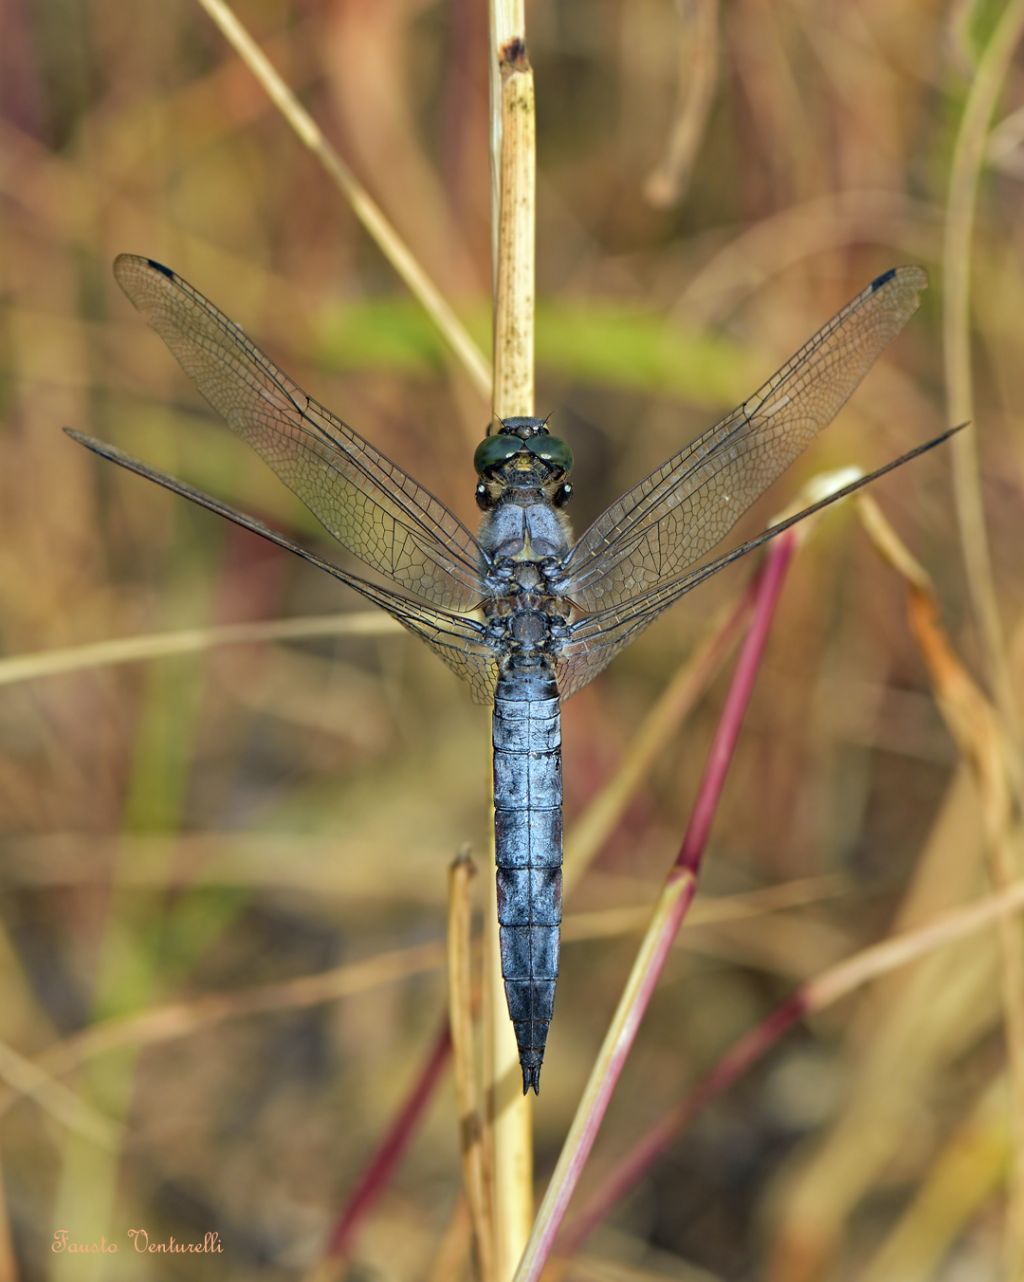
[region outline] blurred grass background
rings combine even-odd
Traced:
[[[442,944],[447,863],[462,842],[486,846],[487,718],[424,648],[383,635],[225,648],[0,685],[2,1157],[8,1266],[21,1279],[302,1277],[432,1043],[445,999]],[[9,0],[0,17],[0,397],[0,645],[11,656],[139,634],[358,609],[323,575],[89,457],[59,434],[67,422],[318,543],[317,524],[212,415],[113,283],[108,264],[121,249],[167,261],[246,328],[287,370],[473,524],[471,453],[489,410],[317,167],[195,4]],[[577,0],[528,10],[538,97],[538,405],[577,453],[575,528],[753,388],[873,275],[895,262],[920,261],[933,277],[921,311],[829,432],[743,524],[753,533],[818,469],[878,463],[945,426],[939,261],[950,156],[976,56],[1002,6],[736,0],[724,5]],[[905,619],[903,588],[845,509],[822,521],[794,564],[714,835],[702,889],[710,899],[796,883],[798,905],[685,929],[594,1155],[600,1171],[802,977],[986,888],[978,796],[935,706]],[[573,1277],[998,1279],[1008,1140],[996,949],[989,935],[945,951],[814,1020],[702,1117],[598,1235]],[[246,0],[237,11],[473,330],[486,343],[490,284],[486,8],[475,0]],[[573,914],[649,904],[683,829],[724,689],[720,677],[639,794],[570,902],[557,1010],[536,1118],[538,1178],[549,1170],[635,947],[632,935],[572,930]],[[993,136],[973,252],[976,419],[996,577],[1016,678],[1021,664],[1022,239],[1017,65]],[[751,569],[720,575],[643,636],[565,711],[566,831],[602,789],[657,696]],[[458,1124],[449,1083],[360,1241],[356,1276],[432,1277],[458,1198]],[[979,673],[945,458],[932,455],[877,489],[882,508],[936,579],[950,637]],[[688,100],[694,159],[668,203],[653,203],[651,182]],[[190,1240],[218,1230],[224,1256],[167,1259],[130,1254],[127,1228]],[[203,1001],[264,985],[265,1010],[203,1017]],[[81,1242],[120,1241],[118,1256],[52,1254],[57,1228]],[[329,972],[337,994],[302,1003],[283,981]],[[26,1097],[30,1061],[54,1066],[57,1084]],[[481,911],[493,910],[487,868],[478,885]]]

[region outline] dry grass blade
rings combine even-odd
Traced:
[[[413,256],[383,212],[323,135],[313,119],[284,82],[223,0],[197,0],[253,73],[306,147],[315,155],[346,198],[355,214],[400,277],[424,308],[482,395],[490,395],[491,384],[485,359],[461,322],[436,286]]]
[[[115,1150],[120,1129],[53,1077],[50,1072],[22,1056],[4,1043],[0,1043],[0,1080],[4,1081],[13,1098],[31,1097],[60,1125],[76,1132],[84,1138],[109,1150]]]
[[[0,1095],[0,1117],[20,1097],[37,1094],[38,1087],[102,1054],[122,1048],[139,1048],[185,1037],[231,1019],[257,1014],[308,1007],[391,983],[438,966],[444,960],[441,944],[429,944],[398,950],[325,971],[226,994],[208,994],[190,1001],[181,1001],[154,1008],[137,1015],[109,1019],[60,1042],[40,1056],[32,1067],[48,1075],[44,1080],[24,1081]]]
[[[198,653],[220,646],[252,644],[330,636],[376,636],[400,632],[400,626],[380,611],[365,611],[342,615],[330,615],[227,625],[136,636],[0,659],[0,685],[91,669],[171,656]]]
[[[975,419],[971,364],[970,290],[975,209],[992,117],[1024,28],[1024,0],[1008,0],[980,56],[970,84],[949,173],[946,227],[943,254],[944,288],[943,338],[949,416],[952,422]],[[1001,714],[1014,735],[1016,752],[1020,753],[1020,720],[1007,664],[998,601],[987,537],[976,436],[966,431],[953,444],[954,490],[963,552],[974,609],[980,626]]]
[[[872,498],[862,498],[858,506],[868,531],[879,550],[907,582],[909,624],[928,668],[938,706],[963,756],[973,768],[980,792],[992,880],[1000,890],[1009,887],[1019,875],[1024,836],[1015,786],[1018,762],[1003,719],[967,672],[941,626],[938,604],[929,578],[902,543]],[[1015,1270],[1024,1266],[1024,942],[1014,922],[1003,920],[999,932],[1003,994],[1003,1012],[1010,1073],[1011,1126],[1015,1139],[1011,1172],[1008,1250]]]
[[[929,1282],[940,1274],[942,1264],[958,1236],[969,1226],[1004,1179],[1010,1147],[1004,1121],[1006,1106],[1004,1080],[1001,1074],[986,1088],[932,1165],[927,1182],[916,1195],[859,1277],[858,1282],[887,1282],[896,1277],[902,1282]]]
[[[666,152],[645,183],[644,196],[659,209],[676,204],[685,196],[696,157],[706,128],[718,81],[719,60],[718,47],[718,0],[679,0],[680,16],[680,57],[678,87],[679,101]]]
[[[457,857],[451,867],[449,877],[448,933],[448,998],[456,1098],[458,1111],[463,1179],[478,1255],[482,1282],[492,1282],[494,1275],[491,1234],[490,1175],[486,1168],[473,1033],[473,1000],[471,970],[472,948],[472,913],[471,886],[476,874],[475,866],[467,852]]]

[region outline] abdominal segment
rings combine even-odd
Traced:
[[[539,1077],[553,1006],[558,967],[562,872],[562,797],[559,700],[553,676],[541,667],[518,671],[513,666],[499,678],[495,696],[493,723],[495,820],[498,910],[502,970],[507,1002],[517,1039],[525,1093],[531,1086],[539,1093]]]

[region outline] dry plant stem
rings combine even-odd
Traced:
[[[104,1149],[115,1151],[120,1137],[120,1128],[104,1115],[54,1078],[47,1070],[20,1055],[5,1043],[0,1042],[0,1079],[18,1097],[31,1096],[54,1121]],[[0,1278],[7,1276],[0,1271]]]
[[[522,5],[493,3],[496,66],[495,89],[500,92],[500,137],[497,151],[498,205],[496,224],[493,409],[497,417],[534,414],[535,202],[535,105],[533,75],[526,55]]]
[[[592,1148],[644,1014],[679,929],[696,892],[697,877],[713,819],[744,718],[790,560],[797,545],[797,534],[790,530],[771,547],[760,572],[752,622],[739,657],[684,839],[660,896],[640,950],[594,1066],[543,1201],[514,1282],[535,1282],[545,1265],[574,1190]]]
[[[941,1275],[944,1262],[960,1237],[974,1223],[1004,1181],[1009,1153],[1008,1135],[1004,1123],[1006,1105],[1003,1074],[999,1074],[990,1082],[929,1165],[926,1183],[916,1192],[867,1265],[859,1268],[858,1282],[889,1282],[896,1277],[902,1282],[928,1282]]]
[[[974,418],[970,341],[970,279],[975,208],[992,116],[1024,29],[1024,0],[1008,0],[980,57],[967,97],[950,170],[943,261],[945,280],[943,331],[949,411],[957,420]],[[954,490],[967,577],[1001,717],[1011,744],[1011,781],[1018,811],[1024,806],[1020,721],[1006,655],[986,529],[975,433],[963,433],[953,442]],[[1013,1153],[1010,1172],[1006,1243],[1008,1273],[1015,1278],[1024,1277],[1024,946],[1018,931],[1000,930],[1004,1016],[1009,1065]],[[994,843],[989,835],[990,865],[997,885],[1005,885],[1021,869],[1021,842],[1003,834]]]
[[[906,578],[909,625],[928,667],[938,706],[960,751],[975,774],[982,803],[987,852],[993,883],[1001,890],[1013,883],[1019,874],[1019,855],[1024,843],[1019,798],[1014,785],[1018,760],[1007,724],[967,672],[940,626],[936,595],[930,579],[901,542],[875,502],[868,496],[859,501],[859,510],[868,531],[879,550]],[[1007,1249],[1010,1277],[1019,1277],[1024,1269],[1024,954],[1020,932],[1015,922],[1003,919],[998,925],[1005,1035],[1008,1053],[1011,1130],[1013,1135],[1007,1227]]]
[[[494,254],[494,352],[492,413],[495,418],[533,415],[535,191],[535,126],[533,76],[526,54],[523,0],[490,0],[490,52],[492,167]],[[493,1263],[496,1282],[508,1282],[528,1238],[533,1210],[533,1164],[530,1101],[521,1094],[518,1052],[507,1012],[501,976],[498,931],[493,890],[486,915],[484,1007],[488,1090],[487,1115],[493,1182]]]
[[[452,1048],[449,1024],[446,1014],[428,1054],[416,1076],[411,1088],[390,1129],[368,1165],[329,1235],[326,1250],[328,1260],[344,1261],[349,1255],[359,1228],[387,1185],[422,1121],[426,1110],[447,1067]]]
[[[943,257],[945,299],[943,337],[950,422],[974,419],[970,342],[970,278],[975,209],[990,123],[1015,50],[1024,32],[1024,0],[1009,0],[982,52],[971,84],[957,137],[950,173]],[[1005,653],[997,596],[986,533],[976,435],[965,431],[952,443],[955,499],[968,582],[1001,712],[1013,732],[1018,753],[1020,724]]]
[[[247,65],[303,143],[317,158],[349,203],[354,213],[400,277],[424,308],[481,394],[486,397],[490,394],[491,382],[484,357],[448,303],[409,250],[383,212],[323,135],[315,123],[223,0],[197,0]]]
[[[235,993],[212,993],[187,1001],[174,1002],[133,1015],[110,1018],[61,1041],[32,1061],[32,1066],[48,1075],[60,1076],[101,1054],[174,1040],[234,1018],[286,1009],[301,1009],[372,989],[380,984],[396,982],[440,965],[444,961],[440,944],[425,944],[413,948],[397,950],[322,972],[262,985]],[[0,1117],[20,1098],[37,1094],[51,1079],[47,1076],[36,1081],[7,1079],[5,1091],[0,1091]]]
[[[680,34],[679,101],[666,152],[644,185],[644,195],[649,202],[659,208],[668,207],[681,201],[685,195],[699,147],[703,138],[718,79],[718,0],[680,0]]]
[[[490,1178],[485,1166],[473,1036],[473,1003],[471,970],[472,948],[472,918],[471,885],[476,873],[475,866],[467,853],[461,853],[453,863],[449,875],[448,929],[448,998],[456,1097],[460,1129],[460,1144],[464,1186],[478,1257],[482,1282],[492,1282],[494,1275],[491,1235]]]
[[[941,915],[929,926],[877,944],[832,967],[799,987],[783,1004],[741,1038],[726,1053],[704,1079],[618,1162],[612,1176],[602,1185],[565,1235],[562,1248],[569,1256],[630,1190],[680,1133],[705,1108],[778,1043],[795,1024],[833,1004],[867,982],[991,926],[995,921],[1008,920],[1024,911],[1024,880],[967,908]]]
[[[261,643],[329,636],[373,636],[400,633],[400,625],[378,610],[256,622],[141,635],[0,659],[0,685],[42,677],[157,658],[203,652],[218,646]]]

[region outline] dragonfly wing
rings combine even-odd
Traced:
[[[916,308],[928,278],[919,267],[895,267],[877,278],[808,341],[760,390],[620,498],[597,519],[576,544],[566,560],[565,593],[584,609],[592,610],[621,604],[671,578],[706,555],[728,532],[745,511],[835,416],[885,346],[897,335]]]
[[[66,427],[69,437],[98,455],[177,494],[294,554],[338,580],[384,610],[399,623],[428,644],[453,671],[470,685],[474,701],[483,704],[491,703],[498,673],[497,657],[487,642],[485,625],[477,619],[409,598],[390,589],[353,575],[295,543],[276,530],[169,475],[156,470],[113,447]]]
[[[653,587],[622,604],[610,606],[583,616],[569,626],[567,639],[561,646],[555,663],[559,694],[564,700],[593,680],[627,643],[677,600],[705,580],[807,518],[836,502],[847,497],[947,440],[968,424],[960,424],[927,441],[766,529],[758,535],[703,565]]]
[[[469,609],[482,598],[480,571],[485,559],[477,541],[449,509],[327,409],[306,394],[245,336],[242,330],[180,276],[149,259],[124,253],[115,260],[114,275],[129,299],[147,319],[206,398],[236,433],[249,443],[335,538],[367,565],[423,599],[453,610]]]

